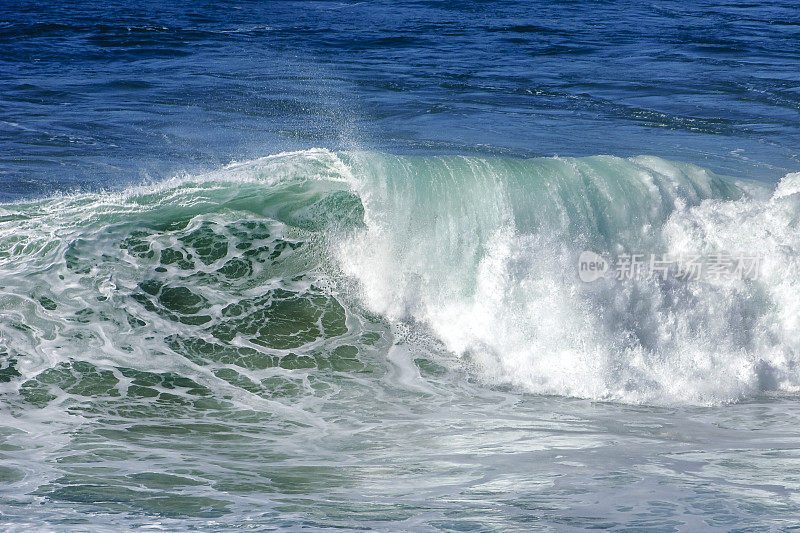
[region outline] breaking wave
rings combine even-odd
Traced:
[[[338,153],[316,149],[234,164],[218,171],[110,193],[85,193],[0,206],[0,378],[32,402],[44,405],[81,390],[106,394],[159,394],[140,375],[164,376],[178,371],[192,380],[187,390],[225,391],[225,397],[247,401],[301,393],[309,381],[293,379],[297,372],[367,373],[399,342],[411,353],[452,368],[464,368],[486,384],[512,385],[534,393],[642,403],[723,404],[771,391],[794,392],[800,387],[800,231],[800,174],[787,175],[776,188],[728,180],[696,166],[649,157],[612,157],[517,159],[457,156],[417,157],[372,153]],[[610,258],[628,253],[708,256],[758,253],[761,273],[756,279],[719,278],[690,281],[652,277],[582,283],[577,276],[577,257],[585,249]]]

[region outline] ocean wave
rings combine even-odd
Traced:
[[[0,206],[0,339],[5,360],[0,376],[33,401],[46,403],[75,392],[75,382],[53,379],[53,371],[76,375],[76,361],[110,369],[109,388],[128,391],[125,372],[165,373],[190,367],[197,385],[261,398],[275,394],[270,383],[247,372],[272,371],[283,391],[297,372],[365,372],[409,328],[417,331],[407,350],[455,368],[465,368],[487,385],[511,385],[533,393],[652,404],[716,404],[744,399],[771,391],[793,393],[800,387],[797,368],[800,337],[799,258],[800,174],[787,175],[777,188],[725,179],[699,167],[647,156],[519,159],[458,156],[419,157],[313,149],[233,164],[214,172],[108,193],[77,194]],[[581,282],[577,272],[578,255],[586,249],[613,260],[626,254],[693,256],[759,254],[761,267],[759,278],[683,280],[648,277]]]

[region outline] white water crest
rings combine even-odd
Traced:
[[[465,157],[419,158],[369,155],[358,160],[353,173],[365,210],[366,228],[340,246],[338,257],[346,272],[360,280],[361,294],[369,308],[395,320],[421,324],[488,383],[511,384],[531,392],[638,403],[714,404],[733,401],[770,391],[795,392],[800,384],[800,301],[798,261],[800,253],[798,174],[786,176],[774,194],[754,184],[740,187],[701,168],[650,157],[624,159],[606,156],[580,159],[494,160]],[[591,284],[580,282],[576,268],[579,253],[590,248],[610,257],[624,252],[668,255],[759,254],[762,270],[758,279],[707,279],[691,281],[654,278],[620,280],[605,278]]]

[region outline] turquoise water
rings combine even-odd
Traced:
[[[315,149],[235,164],[218,171],[110,193],[84,193],[5,205],[0,212],[3,319],[3,522],[9,527],[85,528],[200,527],[443,529],[693,528],[786,525],[797,509],[794,499],[798,325],[796,318],[798,175],[787,176],[774,194],[768,187],[729,180],[695,166],[654,158],[516,159],[396,156]],[[576,278],[577,253],[587,246],[610,254],[619,246],[640,250],[703,251],[761,248],[767,254],[761,279],[672,283],[650,278],[584,284]]]
[[[792,531],[798,527],[800,344],[800,216],[798,10],[792,3],[566,2],[339,2],[58,4],[12,1],[0,6],[0,487],[0,526],[7,531],[234,530],[539,531]],[[611,263],[627,257],[758,257],[757,277],[606,276],[581,282],[578,260],[586,250]]]

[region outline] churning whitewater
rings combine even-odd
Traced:
[[[775,190],[725,179],[696,166],[650,157],[612,157],[516,159],[457,156],[419,157],[312,149],[233,164],[219,171],[106,193],[85,193],[0,206],[0,334],[8,351],[2,379],[40,407],[98,385],[107,394],[151,393],[136,377],[178,372],[199,387],[233,400],[258,395],[262,389],[299,386],[280,372],[307,368],[355,374],[370,366],[369,358],[389,357],[397,347],[446,367],[466,369],[468,375],[486,384],[509,385],[534,393],[652,404],[712,404],[734,401],[767,391],[797,391],[800,347],[800,232],[800,174],[787,175]],[[581,283],[575,267],[581,250],[592,250],[610,258],[623,253],[712,254],[760,253],[762,270],[758,279],[673,280],[654,277]],[[271,385],[251,373],[270,370]]]

